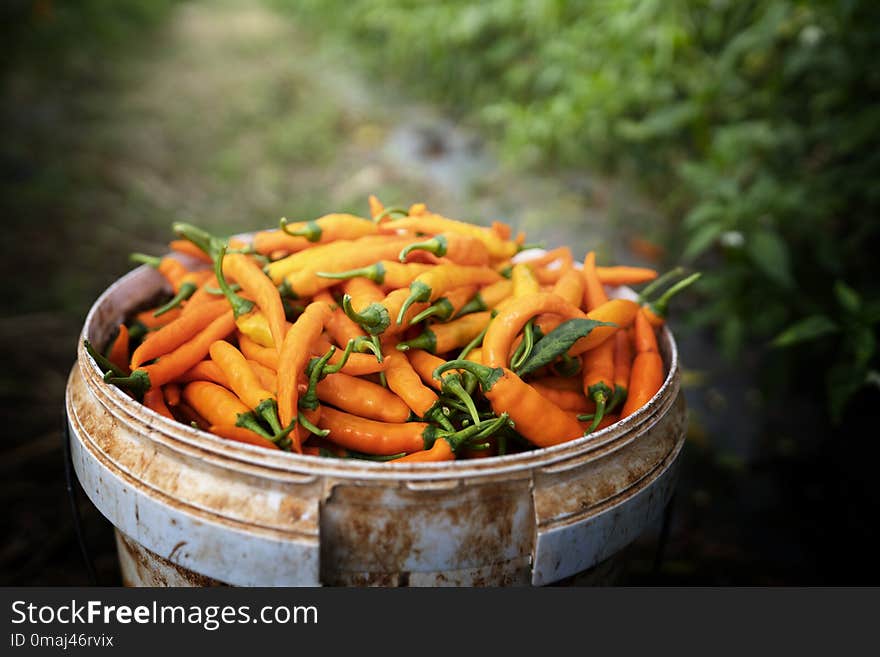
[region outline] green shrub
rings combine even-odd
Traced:
[[[356,3],[311,0],[306,2],[279,1],[301,20],[346,41],[372,71],[491,129],[508,160],[524,166],[595,167],[632,176],[652,192],[669,218],[664,235],[672,257],[705,269],[700,307],[690,320],[716,329],[722,352],[732,357],[746,344],[767,345],[775,335],[780,347],[811,338],[819,342],[796,353],[816,371],[826,371],[833,415],[839,416],[848,397],[866,382],[877,382],[878,283],[870,259],[871,248],[880,244],[880,70],[875,61],[880,43],[880,4],[868,1],[608,0],[598,2],[550,0],[425,3],[412,0],[367,0]]]

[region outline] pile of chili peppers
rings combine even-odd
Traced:
[[[129,317],[103,352],[85,343],[108,383],[118,386],[157,413],[233,441],[310,455],[403,462],[489,457],[560,444],[604,428],[638,410],[659,391],[666,374],[654,331],[663,325],[669,299],[699,277],[676,270],[662,276],[645,267],[597,267],[593,251],[580,264],[566,247],[540,252],[527,250],[522,233],[512,239],[510,227],[497,221],[489,228],[440,216],[419,203],[407,209],[386,207],[370,196],[370,218],[337,213],[256,233],[251,240],[221,239],[189,224],[176,223],[169,256],[132,255],[133,261],[155,267],[174,291],[171,300]],[[637,301],[608,297],[608,287],[646,285]],[[661,285],[680,278],[660,295]]]

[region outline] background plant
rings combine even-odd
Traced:
[[[601,2],[552,0],[425,3],[403,0],[281,2],[320,31],[357,43],[364,64],[383,79],[404,80],[407,93],[424,96],[493,130],[508,160],[524,167],[596,167],[633,177],[654,195],[669,221],[657,230],[671,257],[706,270],[699,311],[690,314],[691,323],[715,329],[723,353],[732,359],[746,343],[762,346],[793,323],[821,315],[837,326],[843,309],[837,305],[844,287],[869,304],[880,297],[869,254],[880,233],[880,70],[874,62],[880,39],[880,5],[860,1],[606,0]],[[857,330],[820,331],[822,339],[788,356],[774,355],[770,361],[787,373],[775,378],[782,384],[804,367],[827,372],[835,416],[840,414],[847,398],[867,382],[877,381],[876,322],[869,311]]]

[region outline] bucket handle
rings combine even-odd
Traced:
[[[74,474],[70,443],[69,420],[66,407],[62,411],[62,422],[61,433],[67,496],[70,506],[74,529],[86,570],[87,577],[91,586],[97,586],[98,584],[94,562],[88,549],[82,528],[82,520],[78,504],[78,482]]]

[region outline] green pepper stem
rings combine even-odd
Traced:
[[[255,308],[254,303],[239,296],[232,290],[226,280],[222,270],[222,263],[226,253],[227,246],[224,243],[219,249],[215,258],[214,268],[216,277],[220,288],[232,307],[236,319],[245,314],[250,312]]]
[[[391,461],[402,457],[406,455],[406,451],[391,455],[374,455],[350,450],[346,450],[346,457],[352,459],[374,461],[380,462]]]
[[[605,415],[605,403],[607,399],[604,392],[600,392],[593,395],[593,399],[596,403],[596,412],[593,418],[593,424],[591,424],[589,429],[587,429],[586,433],[593,433],[599,425]]]
[[[411,305],[416,302],[425,302],[430,300],[432,289],[422,282],[417,280],[410,284],[410,294],[404,302],[396,319],[398,325],[402,324],[406,313]]]
[[[144,393],[150,389],[151,385],[148,373],[143,370],[135,370],[131,375],[122,377],[112,376],[112,372],[107,372],[104,376],[104,381],[128,390],[137,396],[142,397]]]
[[[430,239],[424,241],[411,244],[403,248],[399,254],[399,262],[405,262],[409,253],[415,250],[423,250],[438,256],[443,256],[447,253],[448,245],[448,241],[446,237],[442,235],[437,235]]]
[[[321,437],[325,437],[331,432],[327,429],[321,429],[314,425],[303,413],[299,413],[298,417],[300,425],[311,433],[317,435]]]
[[[408,209],[400,207],[386,207],[383,211],[373,218],[373,223],[379,223],[383,219],[393,214],[399,214],[403,216],[408,216],[409,214]]]
[[[442,389],[457,398],[462,402],[475,423],[480,423],[480,417],[475,404],[470,394],[467,393],[462,384],[461,375],[457,373],[453,373],[442,378]]]
[[[278,434],[282,432],[282,430],[278,416],[277,403],[274,399],[268,398],[261,401],[254,410],[261,418],[263,418],[270,427],[273,433]]]
[[[281,218],[279,224],[282,231],[289,235],[297,237],[303,237],[310,242],[316,242],[320,241],[323,232],[320,226],[316,221],[312,220],[305,223],[302,228],[291,229],[286,218]]]
[[[218,287],[206,286],[202,289],[208,294],[215,296],[221,296],[224,294],[223,290]],[[233,291],[233,292],[237,292],[241,290],[241,286],[238,283],[228,284],[229,289]]]
[[[342,304],[343,312],[371,335],[375,335],[383,332],[390,324],[390,320],[387,309],[380,304],[375,302],[370,304],[360,312],[355,311],[351,304],[351,295],[345,294],[342,300]]]
[[[161,257],[148,255],[141,253],[131,253],[129,257],[130,261],[139,264],[145,264],[157,270],[161,263]]]
[[[534,346],[534,320],[529,320],[524,328],[523,335],[523,339],[517,347],[511,359],[510,366],[512,370],[517,371],[526,359],[530,356]]]
[[[627,395],[627,391],[626,387],[615,385],[611,400],[605,410],[606,414],[613,412],[617,407],[625,401]]]
[[[224,244],[224,241],[211,234],[206,231],[191,224],[183,222],[173,222],[172,229],[175,234],[194,243],[199,248],[213,259],[215,258],[219,245]]]
[[[409,324],[417,324],[426,319],[433,317],[441,321],[446,321],[451,317],[455,309],[447,297],[443,297],[427,308],[413,317]]]
[[[450,431],[455,429],[447,417],[439,400],[435,405],[430,408],[425,414],[424,419],[435,422],[440,425],[444,429]]]
[[[309,376],[309,381],[306,393],[298,400],[298,407],[307,410],[313,410],[317,408],[319,403],[316,391],[316,387],[319,381],[326,377],[325,368],[326,364],[336,351],[336,347],[332,346],[325,354],[319,358],[313,358],[309,363],[307,367],[307,372]]]
[[[116,377],[125,378],[127,374],[102,354],[96,350],[92,344],[88,339],[84,339],[83,344],[88,354],[94,359],[100,370],[105,375],[109,373]]]
[[[433,373],[433,378],[442,382],[441,375],[445,372],[453,369],[457,369],[469,372],[475,376],[480,384],[484,391],[490,390],[492,386],[504,373],[502,368],[493,368],[474,362],[462,359],[449,361],[435,369]]]
[[[182,283],[176,295],[165,304],[154,311],[153,316],[158,317],[180,306],[185,300],[189,299],[197,289],[197,285],[188,281],[183,283]]]
[[[447,441],[453,452],[457,452],[460,447],[467,442],[476,439],[482,439],[487,437],[498,430],[508,422],[509,416],[506,412],[493,421],[484,421],[450,434],[445,433],[441,433],[439,437]]]
[[[436,336],[432,330],[427,329],[419,335],[409,340],[398,343],[395,347],[401,351],[406,351],[410,349],[422,349],[431,353],[436,353]]]
[[[699,272],[697,272],[680,281],[671,287],[656,301],[648,304],[651,310],[660,317],[665,317],[668,309],[669,301],[677,294],[697,281],[703,275]]]
[[[261,426],[253,412],[237,414],[235,426],[241,427],[252,431],[265,438],[272,440],[274,437]]]
[[[363,267],[340,272],[316,272],[316,275],[320,277],[338,280],[344,280],[359,277],[364,277],[380,285],[384,283],[386,272],[385,268],[382,262],[378,262],[371,265]]]
[[[661,275],[642,289],[638,295],[638,302],[643,303],[647,301],[651,295],[661,287],[673,279],[677,278],[685,273],[685,268],[678,266]]]

